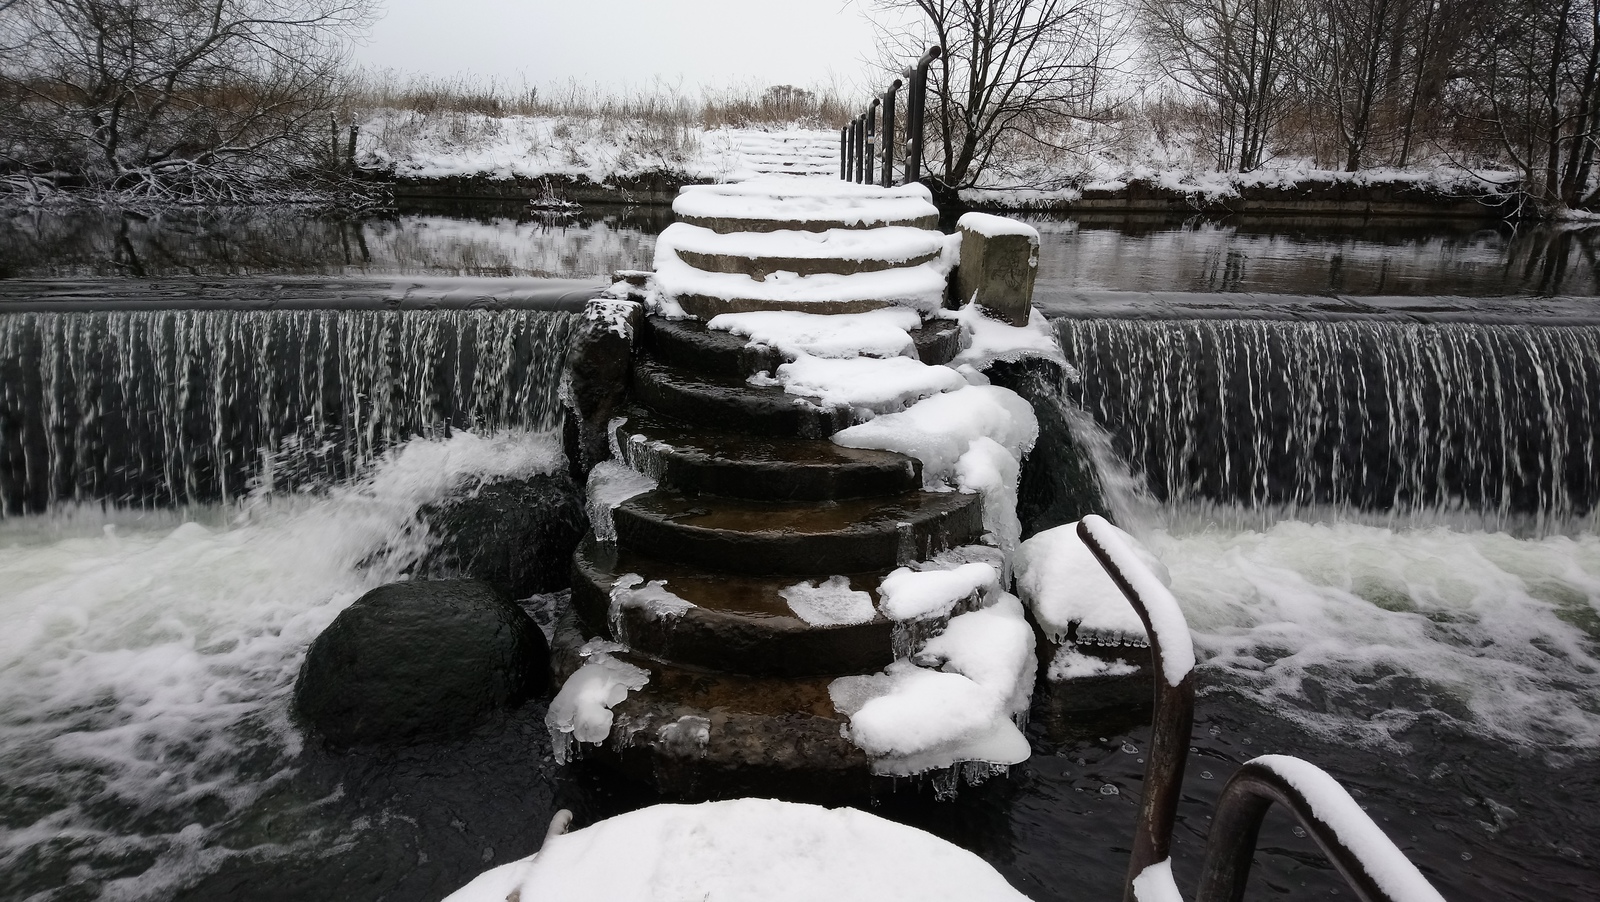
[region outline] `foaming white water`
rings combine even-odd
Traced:
[[[1075,440],[1093,462],[1105,501],[1117,522],[1142,538],[1170,570],[1211,686],[1244,694],[1330,739],[1373,745],[1403,744],[1405,731],[1420,722],[1445,722],[1509,745],[1600,750],[1600,535],[1595,534],[1596,513],[1561,524],[1547,524],[1542,538],[1486,530],[1470,510],[1413,511],[1398,519],[1344,508],[1244,508],[1201,503],[1160,504],[1113,453],[1109,436],[1083,412],[1062,401]]]
[[[1534,540],[1487,532],[1460,532],[1440,527],[1397,530],[1360,524],[1281,522],[1261,531],[1149,532],[1145,537],[1173,574],[1173,592],[1181,599],[1203,659],[1220,684],[1246,693],[1322,734],[1365,743],[1404,742],[1403,731],[1422,720],[1443,720],[1509,744],[1575,749],[1600,749],[1600,538],[1592,534]]]
[[[420,506],[480,479],[550,470],[561,463],[557,441],[547,433],[508,433],[485,437],[462,431],[446,441],[412,440],[382,460],[365,479],[318,496],[258,497],[242,508],[210,508],[181,514],[74,511],[63,516],[12,519],[0,526],[0,696],[0,765],[8,790],[0,795],[0,871],[12,871],[23,859],[46,871],[72,869],[74,882],[125,874],[127,857],[152,859],[149,869],[104,883],[104,897],[158,897],[171,892],[169,883],[226,853],[211,840],[237,815],[286,778],[301,740],[289,721],[287,698],[308,642],[360,593],[397,578],[427,547],[415,515]]]

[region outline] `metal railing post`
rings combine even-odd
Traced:
[[[1155,628],[1148,604],[1169,605],[1181,625],[1183,616],[1169,593],[1157,592],[1165,598],[1143,598],[1122,568],[1131,562],[1115,560],[1116,554],[1100,534],[1113,529],[1105,519],[1092,514],[1079,521],[1078,535],[1138,614],[1149,638],[1154,677],[1154,704],[1151,739],[1123,901],[1138,902],[1132,883],[1148,867],[1169,858],[1171,839],[1193,725],[1195,688],[1192,665],[1175,685],[1166,676],[1165,658],[1182,651],[1163,647],[1161,631]],[[1192,646],[1185,658],[1193,659]],[[1190,639],[1185,628],[1182,639]],[[1139,566],[1136,559],[1130,566]]]
[[[855,156],[854,181],[859,184],[864,181],[863,175],[865,171],[866,129],[865,113],[856,118],[856,139],[854,143]]]
[[[893,184],[893,168],[895,133],[896,95],[902,84],[901,79],[895,79],[883,96],[883,123],[882,136],[883,158],[880,181],[881,186],[888,187]]]
[[[840,166],[841,164],[840,177],[843,180],[848,180],[849,175],[848,136],[848,128],[840,128]]]
[[[880,102],[879,98],[874,98],[869,105],[866,114],[866,124],[864,166],[862,182],[866,184],[871,184],[875,182],[877,153],[876,126],[878,109]]]
[[[908,119],[907,136],[908,146],[905,183],[917,182],[921,177],[924,143],[924,121],[926,102],[927,69],[943,52],[942,47],[936,46],[928,49],[910,73],[911,83],[908,93]]]

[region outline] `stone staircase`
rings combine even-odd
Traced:
[[[782,179],[685,189],[676,207],[680,219],[660,237],[655,278],[660,309],[687,311],[698,319],[651,315],[638,335],[629,404],[610,424],[614,461],[654,481],[654,488],[628,497],[609,511],[615,542],[587,538],[575,555],[571,616],[558,631],[556,647],[562,681],[593,659],[634,668],[625,697],[611,707],[612,727],[604,742],[581,749],[670,794],[695,797],[764,793],[790,797],[840,797],[868,791],[872,760],[848,738],[848,718],[836,710],[828,688],[839,676],[875,674],[895,660],[897,626],[880,612],[879,584],[891,570],[980,542],[985,532],[980,494],[924,490],[922,462],[899,453],[843,447],[828,438],[871,414],[787,392],[771,378],[792,354],[707,325],[718,313],[747,311],[856,312],[894,305],[930,312],[942,303],[946,239],[930,227],[937,213],[917,189],[871,189],[820,180]],[[960,328],[951,320],[929,319],[907,333],[922,364],[944,365],[960,350]]]
[[[733,149],[740,159],[740,168],[759,175],[788,175],[837,177],[839,173],[839,137],[837,132],[793,129],[777,131],[742,129],[731,132]]]

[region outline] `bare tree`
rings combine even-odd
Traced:
[[[1596,153],[1600,143],[1600,0],[1511,0],[1497,6],[1475,41],[1476,52],[1466,59],[1461,87],[1453,98],[1455,115],[1484,131],[1521,175],[1524,192],[1543,208],[1591,206],[1600,201],[1600,189],[1594,184]]]
[[[1211,142],[1218,167],[1225,170],[1251,171],[1263,163],[1269,135],[1283,117],[1287,107],[1284,93],[1287,71],[1281,52],[1288,35],[1292,0],[1135,0],[1145,45],[1159,71],[1206,102],[1214,118]]]
[[[1074,120],[1101,118],[1106,75],[1115,69],[1114,53],[1120,35],[1119,20],[1102,0],[878,0],[877,7],[897,19],[912,13],[921,24],[904,29],[884,29],[894,70],[920,55],[930,41],[945,49],[930,73],[927,121],[930,132],[926,159],[931,172],[949,190],[972,186],[997,163],[996,149],[1009,144],[1059,146],[1062,128]]]
[[[28,0],[0,18],[6,44],[20,48],[0,63],[0,94],[8,101],[0,115],[0,129],[15,167],[72,172],[91,185],[178,199],[227,199],[241,173],[282,173],[287,164],[304,161],[310,147],[324,148],[328,116],[343,67],[346,38],[370,18],[369,0]]]

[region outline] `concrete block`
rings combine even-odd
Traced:
[[[957,293],[963,304],[975,300],[993,315],[1015,326],[1027,325],[1031,312],[1031,300],[1038,266],[1039,236],[1035,228],[1019,221],[982,213],[967,213],[957,221],[962,234],[960,263],[956,273]]]

